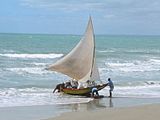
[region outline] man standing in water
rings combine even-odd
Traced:
[[[107,86],[111,87],[110,88],[109,93],[110,94],[109,97],[112,98],[112,92],[114,88],[114,85],[110,78],[108,78],[108,81]]]

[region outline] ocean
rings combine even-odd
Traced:
[[[68,53],[79,41],[82,36],[78,35],[61,35],[39,34],[6,34],[1,33],[0,36],[0,103],[0,107],[34,106],[37,105],[59,105],[77,103],[84,103],[90,101],[91,98],[77,97],[71,97],[66,95],[54,94],[52,92],[56,84],[63,82],[69,79],[67,76],[56,72],[48,71],[44,69]],[[136,36],[132,35],[128,36],[124,35],[96,35],[96,55],[98,67],[100,74],[101,79],[105,84],[108,78],[112,79],[115,85],[115,89],[112,96],[122,97],[145,98],[160,98],[160,36]],[[108,93],[108,87],[107,87],[99,92],[107,97]]]

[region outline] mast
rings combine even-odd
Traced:
[[[94,43],[93,49],[93,53],[92,66],[90,76],[90,79],[93,73],[93,68],[95,60],[95,39],[94,30],[91,17],[90,15],[89,21],[91,22],[92,27],[93,39],[93,45]]]

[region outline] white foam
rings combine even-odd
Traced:
[[[41,66],[46,66],[48,64],[46,63],[38,63],[35,62],[31,63],[32,65]]]
[[[101,50],[97,50],[98,52],[103,53],[105,52],[106,53],[118,52],[121,51],[123,53],[132,53],[130,54],[135,53],[160,53],[160,50],[158,49],[150,49],[152,50],[144,49],[126,49],[128,50],[124,49],[119,49],[115,48],[117,49],[111,48],[113,49]]]
[[[98,52],[103,53],[112,53],[116,51],[114,50],[97,50]]]
[[[53,73],[50,71],[48,71],[43,68],[35,67],[28,67],[24,68],[6,68],[6,70],[13,72],[17,74],[23,74],[27,73],[32,74],[44,74]]]
[[[35,90],[35,88],[31,88],[30,90],[20,89],[10,88],[6,89],[8,88],[1,90],[0,91],[0,95],[1,93],[0,100],[0,107],[18,106],[25,106],[40,105],[45,105],[46,101],[45,98],[49,97],[49,95],[50,93],[45,91],[41,89],[41,90],[39,89]],[[39,90],[42,92],[37,91]]]
[[[15,51],[13,50],[8,50],[10,49],[5,50],[7,49],[2,49],[0,50],[4,53],[15,53]]]
[[[6,107],[21,106],[25,106],[42,105],[48,105],[65,104],[83,103],[86,103],[94,99],[91,98],[86,98],[78,96],[79,97],[74,96],[64,95],[63,96],[58,93],[54,94],[52,93],[52,89],[38,88],[26,88],[24,89],[6,88],[4,89],[0,89],[0,107]]]
[[[41,88],[33,87],[31,88],[25,88],[21,89],[17,88],[8,88],[0,89],[0,107],[4,107],[23,106],[44,105],[52,105],[63,104],[61,105],[67,104],[82,103],[86,103],[93,100],[92,98],[87,98],[79,96],[74,96],[66,95],[59,93],[52,94],[52,89],[46,88]],[[115,86],[113,93],[114,96],[126,97],[145,98],[160,98],[160,94],[159,93],[160,89],[160,85],[145,85],[143,86]],[[100,91],[100,94],[107,95],[109,90],[107,86],[106,88]]]
[[[150,61],[152,64],[156,64],[160,65],[160,59],[150,59]]]
[[[0,54],[0,56],[14,58],[39,58],[43,59],[48,58],[56,58],[61,57],[64,55],[62,54],[56,54],[50,53],[52,54]]]
[[[122,96],[129,97],[144,98],[160,98],[160,94],[159,93],[160,89],[160,85],[145,85],[143,86],[116,86],[113,92],[114,94],[114,96],[119,96],[124,97]],[[101,92],[104,94],[108,93],[105,91],[107,90],[108,92],[108,88],[106,88]]]
[[[140,61],[139,60],[131,61],[120,62],[118,61],[114,62],[110,61],[108,61],[104,64],[107,66],[107,69],[117,72],[117,71],[126,72],[145,72],[156,71],[160,71],[160,60],[158,59],[148,59],[150,60]]]

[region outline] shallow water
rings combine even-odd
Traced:
[[[54,105],[80,103],[85,103],[91,100],[90,98],[84,98],[70,97],[62,95],[56,94],[52,95],[52,90],[56,85],[58,83],[66,81],[69,78],[66,76],[56,72],[47,71],[45,68],[59,59],[69,52],[78,42],[81,36],[71,35],[62,35],[22,34],[0,34],[0,102],[0,107],[30,106],[39,105]],[[114,96],[130,97],[134,98],[160,98],[160,41],[160,36],[104,36],[96,36],[96,52],[97,62],[100,73],[101,79],[103,82],[107,82],[107,78],[110,77],[113,81],[115,85]],[[108,88],[104,88],[99,94],[108,95]]]

